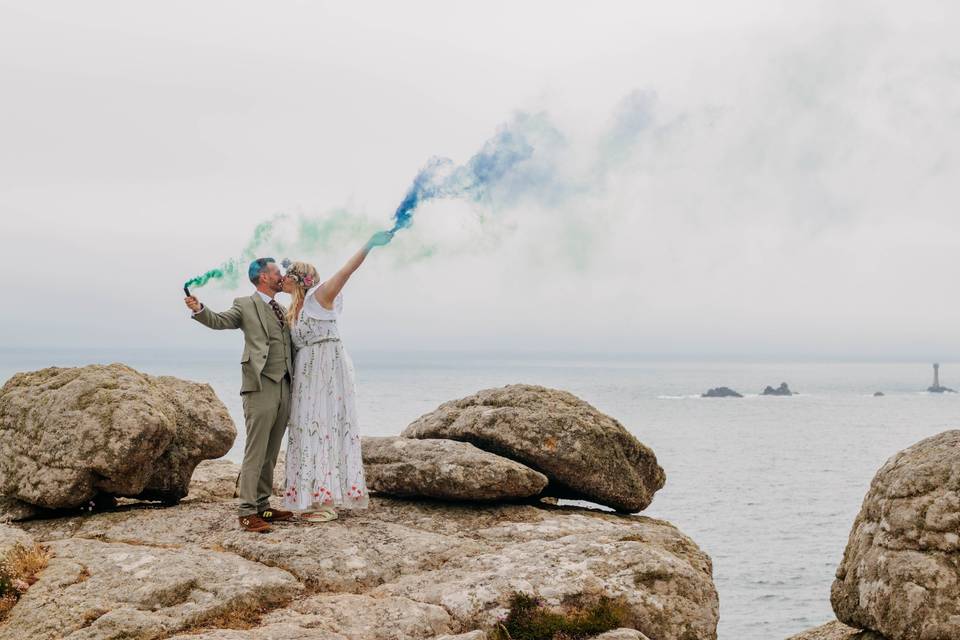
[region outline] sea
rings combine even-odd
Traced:
[[[777,640],[833,619],[828,593],[853,522],[874,474],[890,456],[919,440],[960,425],[960,394],[927,394],[932,378],[931,363],[771,362],[655,362],[627,356],[445,352],[353,352],[357,375],[361,432],[366,435],[396,435],[414,419],[447,401],[482,389],[514,383],[530,383],[568,390],[618,419],[656,454],[668,480],[644,514],[673,522],[711,556],[720,603],[720,640]],[[240,380],[237,352],[209,350],[18,350],[0,350],[0,381],[17,372],[45,367],[122,362],[147,373],[170,375],[209,383],[227,406],[239,427],[239,436],[228,457],[239,462],[243,448],[242,409],[238,392]],[[724,385],[744,393],[744,398],[701,398],[702,391]],[[960,364],[942,363],[941,382],[960,386]],[[799,394],[789,397],[761,396],[761,389],[785,382]]]

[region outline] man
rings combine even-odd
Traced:
[[[221,313],[210,311],[193,296],[185,298],[186,305],[193,313],[192,318],[212,329],[241,329],[244,335],[245,345],[241,361],[242,371],[241,393],[246,425],[246,440],[239,484],[239,522],[242,529],[252,532],[269,532],[270,522],[291,519],[292,512],[270,508],[269,500],[272,493],[273,473],[289,415],[293,349],[284,309],[273,299],[282,289],[283,277],[273,258],[260,258],[249,264],[248,277],[257,290],[252,296],[236,298],[231,309]]]

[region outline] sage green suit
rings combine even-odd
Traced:
[[[242,376],[241,394],[243,402],[246,427],[245,449],[239,484],[239,516],[248,516],[270,508],[269,501],[272,490],[274,469],[289,416],[290,406],[290,384],[293,373],[293,347],[288,326],[281,327],[274,310],[255,292],[252,296],[235,299],[231,308],[221,313],[210,311],[205,305],[193,318],[213,330],[239,329],[243,332],[245,343],[241,360]]]

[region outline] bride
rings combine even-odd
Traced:
[[[291,295],[292,301],[288,311],[288,323],[296,350],[286,457],[285,506],[300,513],[300,519],[310,522],[324,522],[337,518],[335,508],[364,509],[368,504],[357,419],[353,365],[340,340],[337,323],[342,306],[341,290],[372,248],[386,244],[392,239],[392,232],[378,232],[328,280],[320,282],[315,267],[305,262],[288,262],[283,282],[283,291]]]

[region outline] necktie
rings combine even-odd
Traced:
[[[284,326],[284,318],[283,313],[278,303],[274,300],[270,300],[269,303],[275,314],[279,323],[281,330]]]

